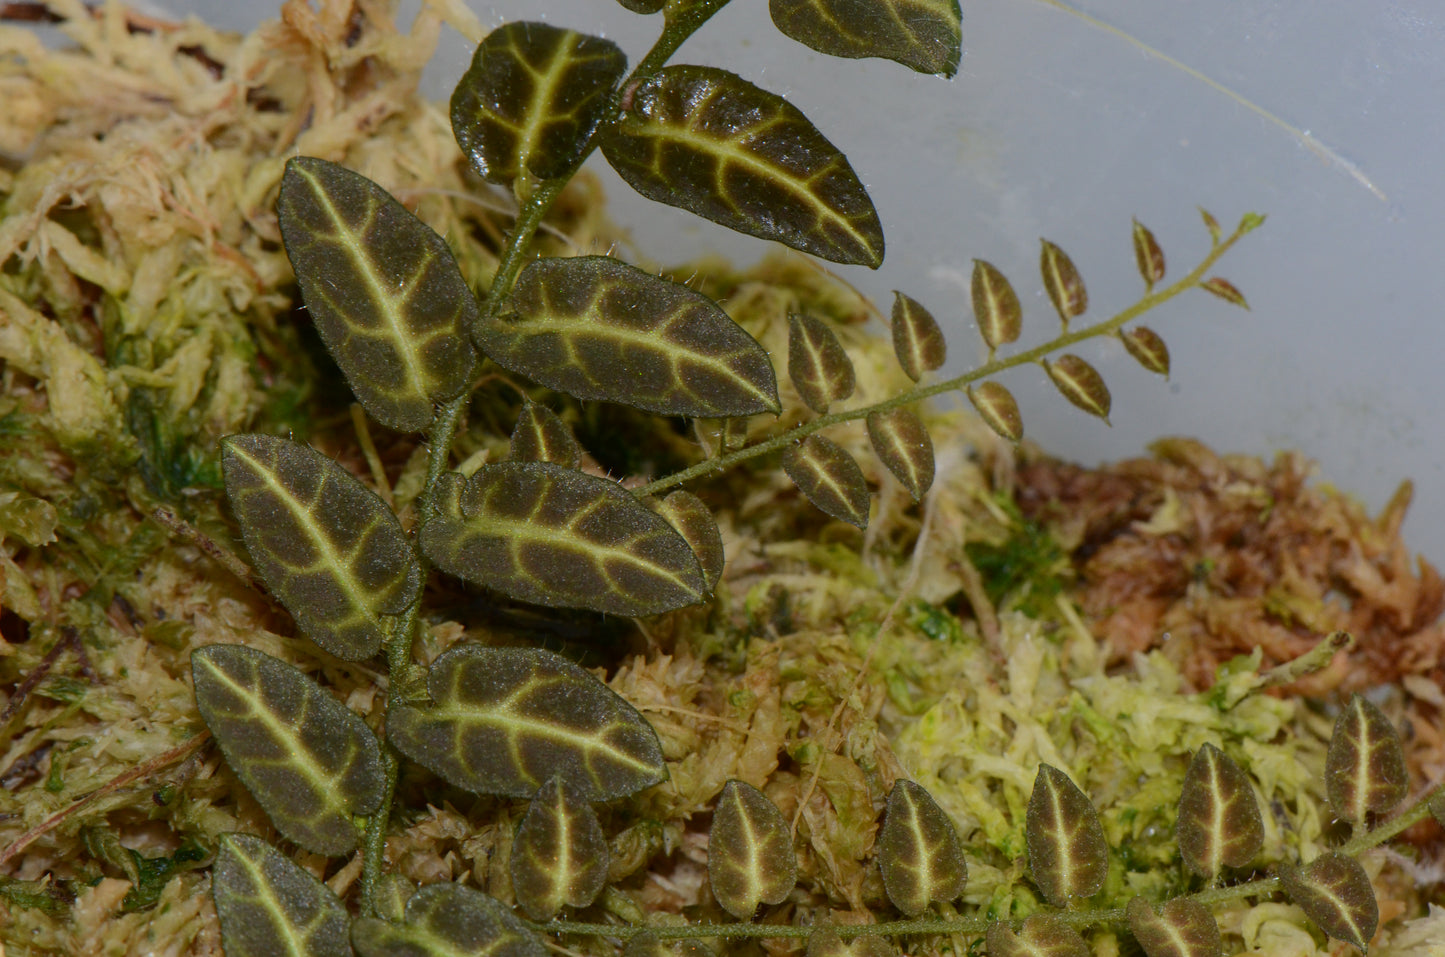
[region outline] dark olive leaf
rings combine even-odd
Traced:
[[[1160,336],[1152,330],[1143,326],[1136,326],[1120,334],[1127,352],[1147,370],[1168,377],[1170,370],[1170,356],[1167,346]]]
[[[699,563],[687,541],[664,520],[616,483],[547,462],[506,462],[484,465],[468,479],[455,472],[441,476],[434,489],[434,515],[420,527],[421,551],[441,570],[523,601],[546,606],[580,608],[626,616],[648,616],[700,602],[708,591]]]
[[[1291,901],[1302,909],[1328,936],[1347,942],[1364,951],[1376,932],[1379,918],[1378,904],[1369,878],[1362,865],[1354,858],[1331,852],[1323,855],[1301,868],[1285,867],[1280,870],[1281,882]]]
[[[825,414],[831,402],[844,400],[852,395],[857,383],[853,364],[831,328],[822,320],[806,314],[789,314],[788,369],[791,381],[806,405],[819,414]]]
[[[298,669],[260,651],[240,645],[216,644],[196,649],[190,658],[198,709],[229,764],[282,834],[307,850],[332,857],[355,849],[358,835],[351,816],[369,814],[380,805],[385,784],[378,741],[362,720]]]
[[[390,921],[401,921],[404,916],[406,903],[417,890],[416,884],[401,874],[393,871],[379,875],[372,893],[371,900],[378,916]]]
[[[435,660],[428,675],[429,703],[398,703],[387,715],[387,736],[400,751],[456,786],[475,793],[527,798],[556,774],[588,801],[606,801],[628,795],[667,778],[659,742],[651,726],[631,705],[587,671],[557,655],[539,649],[490,648],[469,644],[450,649]]]
[[[740,780],[730,780],[721,792],[714,813],[708,842],[708,870],[713,893],[721,906],[740,920],[751,920],[760,904],[778,904],[786,898],[796,884],[797,864],[788,825],[778,808],[758,789]]]
[[[1070,319],[1085,312],[1088,304],[1087,291],[1077,269],[1064,251],[1053,243],[1045,239],[1041,241],[1040,269],[1045,290],[1066,328]]]
[[[782,33],[821,53],[841,57],[857,58],[876,57],[892,60],[921,73],[954,76],[961,57],[961,11],[957,0],[770,0],[772,21]]]
[[[1129,901],[1126,912],[1130,930],[1148,957],[1219,957],[1223,952],[1222,938],[1216,921],[1203,904],[1183,898],[1168,901],[1158,912],[1143,897],[1135,896]]]
[[[556,414],[546,407],[527,400],[516,422],[510,441],[510,460],[550,462],[571,469],[576,469],[581,461],[582,449],[571,430]]]
[[[1025,834],[1031,875],[1047,900],[1057,907],[1066,907],[1073,898],[1092,896],[1102,888],[1107,872],[1107,845],[1098,813],[1089,799],[1066,774],[1051,766],[1041,763],[1027,809]]]
[[[551,919],[566,905],[581,907],[589,905],[601,891],[607,879],[609,860],[608,844],[594,810],[577,789],[565,783],[560,776],[553,776],[535,793],[514,836],[509,867],[514,892],[518,903],[530,918],[540,921]]]
[[[963,893],[967,872],[961,844],[953,823],[924,788],[912,781],[898,780],[890,792],[883,825],[876,840],[877,855],[886,893],[897,909],[909,917],[917,917],[933,903],[951,902]]]
[[[547,952],[541,940],[502,903],[481,892],[453,882],[440,882],[424,886],[408,900],[402,920],[398,923],[367,917],[358,918],[352,923],[351,942],[359,957],[546,957]]]
[[[568,173],[580,158],[586,143],[607,111],[612,90],[626,71],[626,56],[612,41],[536,22],[510,22],[489,33],[477,47],[470,66],[453,91],[449,110],[455,139],[482,179],[508,186],[523,173],[545,180]]]
[[[456,396],[469,384],[476,357],[465,335],[480,316],[476,301],[445,241],[374,182],[337,164],[312,157],[294,157],[287,162],[276,205],[281,232],[306,305],[320,335],[363,407],[383,425],[408,432],[424,429],[434,418],[433,402]]]
[[[1066,354],[1053,361],[1044,360],[1043,364],[1049,376],[1061,394],[1073,405],[1108,422],[1111,400],[1110,392],[1101,375],[1086,361],[1073,354]]]
[[[724,569],[725,552],[721,534],[711,512],[700,499],[688,492],[679,490],[670,494],[657,506],[659,514],[686,540],[697,558],[709,591],[715,589]]]
[[[1165,261],[1163,252],[1152,233],[1136,219],[1133,222],[1133,243],[1137,267],[1149,290],[1165,276]],[[1217,225],[1212,232],[1217,232]]]
[[[834,928],[824,926],[814,931],[808,938],[805,957],[896,957],[900,951],[884,937],[874,934],[855,936],[845,942]]]
[[[336,462],[311,448],[276,437],[253,433],[229,436],[222,443],[222,463],[227,493],[251,558],[267,587],[295,618],[301,630],[327,652],[347,660],[365,660],[378,653],[386,631],[381,616],[401,613],[419,594],[422,582],[419,563],[403,528],[386,503]]]
[[[987,950],[989,957],[1089,957],[1090,951],[1077,930],[1056,917],[1048,914],[1036,914],[1025,919],[1019,931],[1015,932],[1007,924],[1000,922],[990,923],[986,933]]]
[[[328,887],[258,837],[242,834],[223,834],[213,871],[212,888],[226,957],[272,957],[281,953],[295,957],[352,957],[348,936],[350,917],[344,905]]]
[[[658,414],[709,417],[740,416],[780,409],[775,375],[768,353],[712,300],[686,287],[606,256],[537,259],[524,269],[511,295],[512,315],[474,327],[474,337],[481,350],[500,365],[550,388],[583,399],[618,402]]]
[[[643,14],[652,14],[661,11],[667,0],[619,0],[620,5],[633,12]]]
[[[908,491],[914,501],[920,501],[931,486],[935,473],[933,445],[927,429],[914,414],[903,409],[895,409],[890,411],[870,413],[867,419],[867,429],[871,444],[879,459]]]
[[[1200,283],[1200,288],[1235,305],[1248,310],[1249,306],[1245,297],[1234,285],[1227,280],[1216,276],[1208,279]]]
[[[1331,807],[1339,818],[1354,823],[1364,822],[1369,813],[1384,813],[1393,809],[1404,797],[1409,787],[1409,777],[1398,732],[1376,705],[1355,693],[1337,718],[1328,748],[1325,771],[1326,790]]]
[[[1206,744],[1194,754],[1183,781],[1177,820],[1177,842],[1186,866],[1211,882],[1216,879],[1224,867],[1243,867],[1251,862],[1263,847],[1264,833],[1262,816],[1248,778],[1238,765],[1212,744]]]
[[[861,528],[867,526],[869,507],[869,491],[862,471],[849,453],[832,441],[814,433],[788,449],[782,457],[782,465],[786,473],[808,500],[827,515]]]
[[[946,359],[946,340],[936,320],[923,306],[903,293],[896,291],[891,316],[891,331],[895,353],[903,370],[916,383],[925,371],[932,371],[942,366]]]
[[[995,267],[985,261],[975,259],[971,282],[971,296],[977,324],[981,335],[991,352],[1000,346],[1017,340],[1021,331],[1021,307],[1016,294],[1006,277]]]
[[[1020,442],[1023,436],[1023,426],[1017,402],[1007,388],[993,381],[986,381],[976,386],[969,386],[966,390],[968,397],[983,420],[998,435],[1013,442]]]
[[[879,267],[883,260],[884,240],[876,209],[844,156],[791,103],[724,70],[697,66],[670,66],[623,88],[620,118],[602,130],[601,148],[609,163],[629,185],[648,198],[684,209],[743,233],[774,240],[831,261]]]

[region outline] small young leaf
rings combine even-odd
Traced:
[[[1392,810],[1404,797],[1409,787],[1409,777],[1399,736],[1395,728],[1375,704],[1355,693],[1337,718],[1328,748],[1325,771],[1326,790],[1331,807],[1339,818],[1352,823],[1363,823],[1371,812],[1379,814]]]
[[[473,328],[478,347],[499,365],[551,388],[582,399],[618,402],[658,414],[709,417],[738,416],[780,409],[775,375],[768,353],[713,301],[679,283],[662,279],[608,256],[539,259],[526,266],[510,296],[514,315]]]
[[[697,558],[709,591],[714,590],[723,573],[726,557],[721,534],[711,512],[700,499],[688,492],[680,490],[671,493],[657,506],[659,514],[686,540]]]
[[[1134,219],[1132,237],[1137,267],[1149,290],[1165,276],[1165,261],[1163,252],[1152,233],[1136,219]]]
[[[661,11],[667,0],[619,0],[620,5],[633,12],[641,14],[652,14]]]
[[[1042,243],[1040,266],[1044,288],[1066,328],[1069,320],[1085,312],[1088,305],[1088,298],[1085,286],[1075,266],[1065,252],[1053,243],[1045,239]]]
[[[1066,354],[1053,361],[1044,360],[1043,364],[1050,378],[1060,392],[1069,402],[1082,410],[1107,421],[1111,403],[1110,393],[1100,374],[1087,362],[1073,354]]]
[[[1128,353],[1133,357],[1147,370],[1168,377],[1170,369],[1170,356],[1167,346],[1160,336],[1147,327],[1135,326],[1121,333],[1121,339]]]
[[[784,470],[803,494],[812,504],[829,516],[861,528],[867,526],[869,506],[869,491],[862,471],[849,453],[832,441],[817,434],[811,434],[799,444],[790,447],[781,458]]]
[[[877,0],[863,4],[850,0],[770,0],[771,18],[780,32],[821,53],[840,57],[857,58],[876,57],[892,60],[921,73],[954,76],[961,57],[961,13],[958,0]]]
[[[622,179],[647,198],[682,208],[737,231],[776,241],[827,260],[878,267],[883,261],[884,239],[875,207],[844,156],[791,103],[724,70],[698,66],[669,66],[623,89],[619,119],[604,129],[601,150]]]
[[[408,900],[402,920],[397,922],[367,917],[357,918],[352,924],[351,943],[360,957],[547,957],[547,951],[539,938],[502,903],[481,892],[453,882],[438,882],[423,887]]]
[[[309,851],[330,856],[346,854],[357,846],[357,833],[351,816],[369,814],[381,804],[385,784],[380,748],[375,736],[361,719],[297,668],[250,647],[214,643],[192,652],[192,672],[198,709],[230,766],[283,835]]]
[[[1210,234],[1211,238],[1212,244],[1216,245],[1220,242],[1221,228],[1216,218],[1208,211],[1200,207],[1199,211],[1206,227]]]
[[[380,875],[372,894],[372,901],[379,916],[389,921],[399,921],[403,919],[406,903],[417,890],[415,883],[399,873],[392,871]]]
[[[1241,236],[1253,231],[1263,225],[1266,219],[1264,215],[1251,212],[1242,215],[1238,230]]]
[[[1201,282],[1200,288],[1231,303],[1247,310],[1249,309],[1248,303],[1242,293],[1230,282],[1220,277],[1215,276]]]
[[[451,125],[458,144],[483,180],[509,186],[524,172],[543,180],[566,174],[578,160],[587,141],[607,111],[611,91],[626,71],[626,56],[612,41],[536,22],[510,22],[489,33],[476,49],[470,66],[453,91],[450,104]]]
[[[546,407],[527,399],[516,422],[510,441],[509,461],[536,461],[553,463],[569,469],[576,469],[581,461],[582,449],[571,430],[556,414]]]
[[[1280,876],[1285,892],[1296,905],[1329,936],[1352,944],[1363,952],[1376,932],[1379,917],[1378,904],[1369,878],[1362,865],[1354,858],[1332,852],[1323,855],[1301,868],[1283,867]]]
[[[1216,920],[1202,904],[1183,898],[1170,900],[1157,912],[1143,897],[1135,896],[1129,901],[1126,910],[1130,930],[1148,957],[1219,957],[1223,952],[1222,938]]]
[[[867,429],[872,447],[880,460],[908,491],[914,501],[920,501],[931,486],[935,473],[933,445],[927,429],[914,414],[903,409],[895,409],[887,412],[873,412],[867,418]]]
[[[1177,823],[1177,841],[1186,866],[1211,882],[1216,879],[1224,867],[1243,867],[1252,861],[1262,848],[1264,838],[1263,819],[1248,778],[1240,767],[1215,746],[1206,743],[1195,754],[1185,775],[1180,798]]]
[[[648,931],[634,935],[625,945],[622,951],[622,957],[716,957],[716,952],[700,939],[684,939],[662,940]]]
[[[1036,914],[1025,919],[1019,932],[1015,932],[1003,921],[989,924],[986,935],[988,957],[1089,957],[1090,951],[1078,931],[1053,915]]]
[[[629,704],[590,673],[555,654],[538,649],[489,648],[466,643],[441,654],[428,673],[429,703],[397,703],[387,715],[387,737],[401,752],[456,786],[475,793],[529,798],[543,782],[558,774],[587,801],[606,801],[632,794],[667,777],[657,736],[645,719]]]
[[[1021,331],[1021,306],[1012,286],[999,270],[986,261],[975,259],[971,283],[972,303],[980,333],[991,352],[1000,346],[1017,340]]]
[[[609,859],[608,843],[591,805],[559,776],[554,776],[535,793],[515,834],[510,861],[510,874],[517,901],[529,918],[539,921],[551,920],[565,905],[584,908],[594,900],[606,882]]]
[[[470,382],[476,356],[464,335],[480,316],[477,303],[445,241],[374,182],[337,164],[317,158],[297,156],[287,162],[276,204],[280,230],[307,308],[324,343],[365,410],[385,426],[404,431],[423,430],[434,418],[433,402],[457,396]]]
[[[830,327],[821,320],[807,314],[789,314],[788,370],[790,378],[803,401],[816,413],[825,414],[831,402],[844,400],[852,395],[857,383],[852,362]]]
[[[221,930],[221,940],[227,957],[269,957],[283,953],[295,957],[350,957],[349,931],[350,917],[344,905],[329,888],[260,838],[243,834],[223,834],[213,870],[213,893]]]
[[[895,353],[903,370],[916,383],[925,371],[932,371],[943,365],[946,359],[946,340],[936,320],[923,306],[903,293],[895,291],[895,299],[892,309],[892,337]]]
[[[893,945],[884,937],[875,934],[855,936],[845,942],[832,927],[824,926],[816,930],[809,936],[804,957],[896,957],[899,953],[898,948]]]
[[[721,430],[720,441],[723,452],[735,451],[742,448],[746,444],[749,425],[748,417],[730,417],[725,419]]]
[[[668,523],[616,483],[547,462],[506,462],[483,465],[469,479],[453,472],[442,476],[434,488],[434,515],[420,527],[420,549],[441,570],[524,601],[547,606],[581,608],[629,617],[656,614],[700,602],[708,592],[700,566],[689,544]]]
[[[1097,811],[1087,796],[1061,771],[1047,764],[1041,764],[1027,809],[1025,834],[1031,875],[1047,900],[1057,907],[1066,907],[1073,898],[1092,896],[1102,888],[1107,872],[1107,845]]]
[[[890,792],[883,825],[877,839],[877,855],[885,889],[891,902],[906,916],[912,918],[924,912],[931,903],[953,901],[963,893],[967,872],[960,841],[953,823],[924,788],[911,781],[898,780]]]
[[[229,436],[222,443],[222,463],[227,493],[251,558],[267,587],[295,618],[301,630],[327,652],[348,660],[365,660],[378,653],[385,633],[381,615],[401,613],[418,595],[422,584],[419,564],[401,523],[383,501],[333,460],[311,448],[276,437],[253,433]]]
[[[976,386],[969,386],[966,390],[968,397],[986,424],[1000,436],[1013,442],[1020,442],[1023,436],[1023,426],[1017,402],[1007,388],[993,381],[986,381]]]
[[[714,812],[708,843],[708,871],[714,895],[723,908],[740,920],[751,920],[760,903],[777,904],[786,898],[796,884],[797,864],[787,823],[776,806],[759,789],[739,780],[730,780],[723,789]]]

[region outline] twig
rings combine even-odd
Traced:
[[[158,506],[150,512],[150,517],[174,535],[189,541],[198,547],[209,557],[220,564],[250,587],[265,594],[265,590],[255,578],[254,574],[247,564],[228,550],[184,520],[169,506]]]

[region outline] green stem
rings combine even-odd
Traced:
[[[1146,295],[1126,309],[1106,320],[1071,332],[1065,332],[1035,347],[1002,359],[994,359],[960,376],[906,392],[874,404],[820,416],[803,423],[784,433],[731,453],[706,460],[637,489],[638,497],[647,497],[704,476],[726,470],[755,457],[778,451],[811,434],[838,424],[865,418],[875,412],[884,412],[956,390],[1009,369],[1036,362],[1075,343],[1114,333],[1127,323],[1199,284],[1209,269],[1252,227],[1246,219],[1228,238],[1216,244],[1199,264],[1181,279],[1164,288]]]

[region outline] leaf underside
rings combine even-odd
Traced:
[[[344,905],[328,887],[261,839],[244,833],[223,835],[214,867],[212,889],[221,928],[221,938],[227,957],[271,957],[280,953],[299,957],[351,957],[348,935],[350,918]]]
[[[1369,813],[1384,813],[1394,808],[1409,790],[1409,777],[1398,732],[1376,705],[1355,693],[1337,719],[1327,753],[1325,775],[1330,806],[1341,819],[1352,822],[1363,822]]]
[[[513,889],[518,903],[530,918],[540,921],[552,918],[566,905],[581,907],[591,904],[607,880],[609,854],[607,841],[592,806],[573,788],[564,783],[561,777],[555,776],[536,791],[514,836],[509,867]]]
[[[429,703],[401,703],[387,716],[387,736],[400,751],[456,786],[477,793],[522,798],[531,796],[546,780],[558,775],[586,801],[607,801],[634,793],[667,777],[656,732],[632,706],[588,672],[557,655],[538,649],[492,648],[463,644],[444,653],[433,663],[428,677]]]
[[[1281,881],[1288,898],[1296,905],[1329,936],[1347,942],[1364,951],[1378,928],[1379,909],[1368,874],[1356,859],[1337,853],[1326,853],[1302,868],[1283,868],[1280,873]]]
[[[339,165],[313,157],[294,157],[287,163],[276,205],[281,232],[308,311],[321,337],[366,411],[385,426],[404,431],[423,430],[434,418],[433,403],[459,394],[469,384],[476,357],[465,335],[479,317],[476,301],[444,240],[373,181]]]
[[[1207,908],[1198,902],[1182,898],[1169,901],[1157,912],[1144,898],[1137,896],[1129,901],[1126,912],[1130,930],[1148,957],[1219,957],[1223,952],[1222,938],[1216,921]]]
[[[1186,865],[1195,873],[1213,881],[1225,867],[1244,867],[1255,857],[1263,846],[1264,832],[1262,816],[1248,778],[1239,766],[1211,744],[1205,744],[1192,759],[1183,781],[1177,824],[1177,842]]]
[[[866,481],[858,464],[848,452],[832,441],[818,434],[811,434],[801,443],[791,447],[783,454],[782,463],[784,470],[803,494],[815,507],[834,518],[862,528],[866,528],[869,512],[869,494]]]
[[[536,22],[509,22],[488,34],[475,51],[471,64],[452,93],[450,112],[454,136],[478,173],[489,182],[509,186],[523,171],[541,180],[567,174],[578,160],[587,141],[607,111],[609,95],[626,70],[626,58],[620,48],[608,40]]]
[[[961,843],[952,822],[924,788],[911,781],[899,780],[890,792],[883,826],[879,833],[876,848],[884,885],[889,898],[902,913],[914,918],[924,912],[931,903],[952,901],[963,893],[967,873]]]
[[[709,835],[708,850],[708,871],[713,894],[723,908],[740,920],[751,920],[760,904],[777,904],[784,900],[794,887],[797,877],[797,862],[788,825],[776,805],[755,787],[739,780],[729,780],[719,796]]]
[[[348,660],[364,660],[379,652],[385,633],[381,616],[399,614],[417,597],[421,587],[421,570],[404,529],[387,505],[344,468],[320,452],[287,440],[260,434],[242,434],[222,440],[222,461],[227,493],[252,561],[269,589],[294,616],[301,630],[327,652]]]
[[[408,900],[402,921],[394,922],[368,917],[357,918],[352,925],[352,944],[360,957],[548,957],[542,942],[505,905],[483,893],[453,882],[440,882],[424,886]]]
[[[1015,932],[1006,923],[998,922],[990,924],[986,933],[988,957],[1089,957],[1090,951],[1078,931],[1052,915],[1036,914],[1025,919],[1019,931]]]
[[[602,132],[601,147],[606,159],[627,183],[647,198],[682,208],[737,231],[782,243],[827,260],[878,267],[883,259],[885,241],[875,208],[844,156],[791,103],[724,70],[697,66],[671,66],[624,89],[620,119]]]
[[[1031,874],[1047,900],[1058,907],[1065,907],[1072,899],[1092,896],[1102,888],[1107,872],[1107,845],[1097,811],[1090,800],[1067,775],[1052,766],[1041,764],[1027,809],[1025,835]]]
[[[779,410],[776,377],[766,350],[711,300],[679,283],[663,279],[605,255],[538,259],[527,266],[518,279],[510,299],[511,314],[472,329],[478,348],[501,366],[551,388],[582,399],[617,402],[658,414],[709,417],[739,416]]]
[[[876,57],[892,60],[921,73],[954,76],[961,57],[961,13],[958,0],[770,0],[770,12],[775,25],[784,34],[823,54],[853,58]]]
[[[700,602],[708,591],[699,563],[687,541],[662,518],[614,482],[547,462],[504,462],[481,466],[469,479],[457,473],[443,474],[434,488],[435,515],[421,527],[419,541],[423,553],[443,571],[523,601],[546,606],[580,608],[626,616],[653,615]]]
[[[257,650],[238,645],[216,644],[196,649],[191,658],[197,705],[228,763],[283,835],[306,849],[332,857],[355,849],[358,837],[351,816],[372,813],[382,801],[384,783],[379,742],[362,720],[298,669]]]

